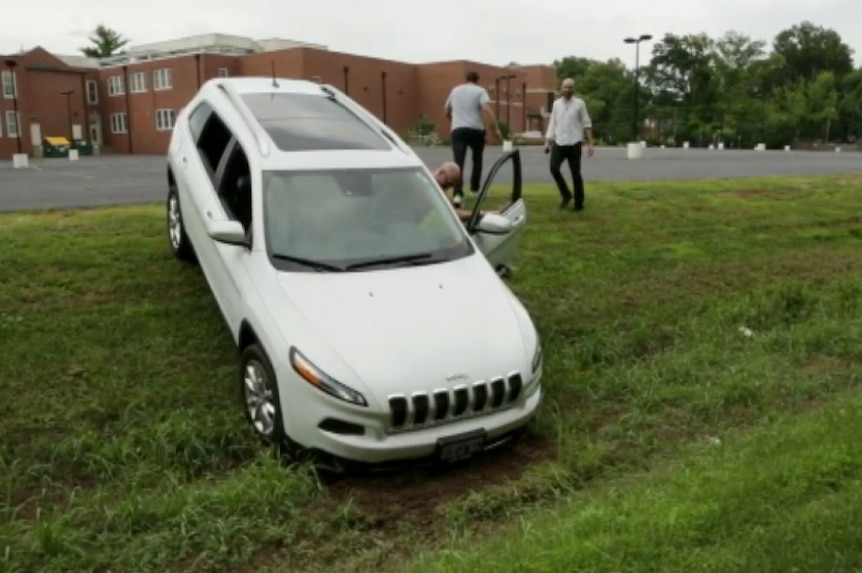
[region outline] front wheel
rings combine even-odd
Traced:
[[[184,227],[177,190],[172,186],[169,190],[167,201],[167,229],[171,247],[174,256],[183,261],[190,262],[194,260],[194,252]]]
[[[244,348],[241,357],[240,380],[246,419],[256,436],[263,444],[276,448],[289,459],[296,456],[297,448],[285,432],[277,382],[274,370],[266,354],[260,345],[256,343]]]

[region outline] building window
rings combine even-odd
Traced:
[[[11,99],[17,97],[17,84],[15,72],[6,71],[2,71],[2,86],[4,98]]]
[[[227,77],[229,76],[229,72],[228,68],[227,68],[221,67],[223,68],[218,68],[218,77]]]
[[[116,75],[108,78],[108,90],[109,96],[114,96],[123,95],[125,92],[125,86],[124,77],[121,75]]]
[[[168,68],[153,71],[153,76],[154,90],[167,90],[172,88],[172,69]]]
[[[147,88],[146,83],[146,76],[145,72],[136,72],[130,75],[130,93],[141,93],[146,92]]]
[[[175,118],[175,111],[171,109],[158,109],[156,112],[156,127],[157,131],[167,131],[173,129]]]
[[[122,134],[127,133],[128,129],[128,117],[126,113],[115,113],[111,115],[111,130],[113,134]]]
[[[13,111],[6,111],[6,129],[8,137],[17,137],[19,134],[19,126],[20,116]]]
[[[90,80],[86,80],[87,104],[98,104],[99,99],[98,96],[98,85],[96,81]]]

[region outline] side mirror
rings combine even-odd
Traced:
[[[503,235],[507,234],[513,230],[514,224],[505,216],[495,213],[487,213],[476,223],[475,231],[479,233],[483,233],[495,235]]]
[[[207,224],[207,234],[214,240],[222,243],[234,245],[245,245],[247,242],[245,230],[241,223],[237,221],[227,220],[221,221],[209,221]]]

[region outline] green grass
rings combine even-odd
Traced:
[[[0,572],[339,571],[405,570],[581,570],[789,570],[792,566],[844,570],[858,565],[859,506],[857,420],[862,352],[862,217],[859,212],[862,176],[588,185],[587,212],[559,211],[552,186],[527,187],[529,225],[510,285],[530,309],[544,340],[546,404],[527,435],[515,446],[451,472],[418,471],[322,484],[308,466],[283,468],[257,447],[244,424],[239,403],[236,353],[199,271],[170,258],[161,206],[0,215],[0,385]]]

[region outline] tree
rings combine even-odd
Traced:
[[[773,42],[773,50],[784,57],[786,64],[786,84],[792,83],[798,80],[812,81],[822,72],[832,72],[838,80],[853,70],[853,49],[843,42],[837,31],[814,25],[809,20],[778,33]]]
[[[669,33],[653,46],[651,59],[644,71],[646,87],[652,98],[653,115],[662,110],[663,115],[671,115],[674,134],[686,139],[701,138],[705,135],[709,136],[716,128],[714,108],[718,98],[718,85],[714,67],[714,41],[705,34],[674,35]]]
[[[95,58],[103,58],[122,53],[122,48],[128,44],[129,40],[121,36],[118,32],[99,23],[92,35],[88,38],[92,45],[80,49],[85,56]]]
[[[862,138],[862,69],[854,70],[852,62],[853,51],[836,32],[805,21],[781,32],[774,38],[771,51],[767,43],[732,30],[714,38],[704,34],[667,34],[654,44],[649,62],[642,66],[639,105],[644,119],[649,119],[662,141],[688,141],[702,145],[723,140],[726,144],[747,147],[762,142],[773,148],[791,144],[799,145],[824,140],[835,142],[853,142]],[[633,110],[634,72],[618,60],[602,61],[571,55],[555,61],[558,79],[569,77],[576,79],[578,91],[589,105],[597,136],[608,142],[629,137]]]

